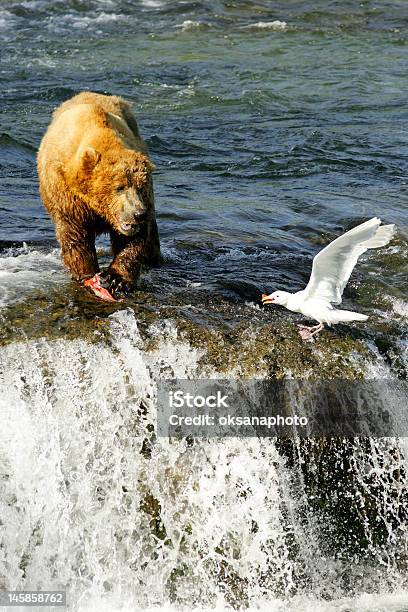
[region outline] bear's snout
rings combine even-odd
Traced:
[[[125,201],[123,202],[123,206],[122,210],[124,214],[134,215],[139,214],[146,212],[146,207],[143,201],[139,196],[135,190],[129,190],[126,194]]]
[[[139,196],[134,193],[127,193],[125,201],[122,202],[121,209],[119,213],[119,224],[122,231],[127,234],[129,233],[133,233],[137,230],[138,226],[148,220],[148,210],[144,203]]]
[[[141,223],[147,220],[147,211],[145,210],[141,211],[136,211],[134,214],[134,218],[137,223]]]

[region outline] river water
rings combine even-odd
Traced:
[[[66,588],[71,610],[218,609],[241,608],[277,611],[408,611],[407,463],[404,439],[281,443],[270,439],[231,439],[188,442],[155,438],[155,392],[159,378],[232,377],[342,377],[407,379],[407,235],[408,114],[407,87],[408,8],[405,1],[251,1],[126,0],[2,1],[0,5],[1,66],[0,185],[0,586],[5,589]],[[134,296],[115,306],[98,303],[71,282],[61,263],[53,227],[39,199],[35,165],[36,150],[55,106],[83,89],[123,95],[132,105],[156,166],[155,193],[164,265],[145,273]],[[300,343],[292,324],[300,319],[282,310],[260,308],[260,293],[278,288],[294,291],[305,286],[314,254],[336,235],[375,215],[398,227],[394,242],[360,261],[345,292],[345,306],[370,315],[368,323],[326,331],[316,343]],[[108,261],[107,241],[103,237],[98,244],[101,261]]]

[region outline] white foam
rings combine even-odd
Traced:
[[[10,249],[0,254],[0,307],[15,303],[24,300],[28,293],[37,288],[46,289],[67,279],[60,256],[59,248],[48,252],[39,251],[32,247],[28,247],[25,245],[21,247]]]
[[[157,0],[141,0],[141,4],[146,7],[149,8],[159,8],[165,4],[165,1]]]
[[[105,23],[114,21],[128,21],[129,17],[128,16],[123,14],[105,13],[102,12],[92,19],[93,22],[98,23]]]
[[[261,21],[253,24],[249,24],[246,28],[251,29],[265,30],[269,30],[282,31],[287,29],[288,25],[285,21],[276,20],[268,22]]]
[[[61,31],[65,31],[72,28],[83,29],[91,28],[95,26],[112,22],[129,22],[129,16],[122,14],[108,13],[103,12],[92,16],[85,15],[69,14],[54,16],[50,16],[47,22],[47,27],[52,30],[57,32]]]
[[[194,288],[198,288],[202,286],[202,283],[200,282],[195,282],[188,280],[186,282],[186,286],[189,287]]]
[[[179,261],[183,259],[181,254],[179,250],[175,247],[174,247],[162,244],[160,248],[161,248],[161,252],[163,259],[169,261]]]
[[[199,21],[190,20],[186,20],[181,24],[179,24],[174,27],[179,28],[184,32],[197,30],[200,29],[205,29],[209,27],[206,23]]]
[[[2,10],[1,12],[0,10],[0,28],[3,29],[7,29],[10,27],[14,26],[15,24],[18,19],[15,15],[6,10]]]
[[[238,260],[256,260],[261,257],[265,256],[266,252],[259,250],[251,253],[247,253],[239,248],[231,248],[227,251],[217,255],[214,261],[220,263],[224,261]],[[270,253],[267,254],[270,255]]]
[[[399,315],[404,318],[408,318],[408,302],[402,299],[394,298],[391,301],[392,307],[395,313]]]

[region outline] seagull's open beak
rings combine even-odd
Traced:
[[[265,304],[269,304],[274,302],[274,299],[268,295],[264,294],[262,294],[262,303]]]

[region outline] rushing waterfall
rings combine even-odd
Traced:
[[[116,312],[110,319],[111,342],[96,344],[82,340],[33,340],[4,347],[0,355],[1,393],[0,465],[2,538],[0,552],[1,587],[9,589],[67,589],[70,609],[118,609],[126,601],[128,608],[144,610],[154,606],[237,607],[305,610],[323,600],[357,597],[351,609],[365,609],[360,593],[381,592],[397,608],[406,582],[407,544],[406,462],[404,444],[394,439],[300,440],[296,443],[268,438],[240,438],[180,440],[155,437],[155,405],[156,381],[161,377],[200,377],[199,359],[203,352],[178,339],[176,327],[168,322],[147,332],[157,343],[153,350],[147,350],[131,308]]]

